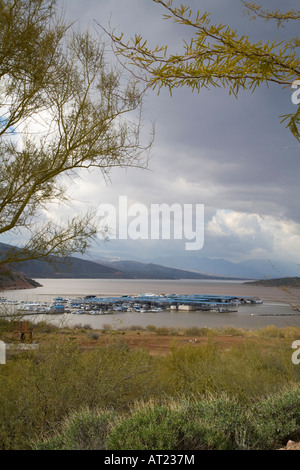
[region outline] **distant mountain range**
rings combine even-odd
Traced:
[[[108,266],[112,267],[128,274],[133,278],[142,279],[212,279],[221,279],[217,276],[210,276],[203,274],[197,272],[189,271],[182,269],[174,268],[152,263],[145,263],[134,261],[126,260],[121,261],[96,261],[99,263],[103,263]]]
[[[120,263],[128,260],[143,264],[154,264],[162,265],[169,268],[180,269],[195,273],[199,273],[206,278],[214,277],[232,279],[247,279],[252,280],[268,278],[295,277],[300,276],[300,265],[296,262],[285,261],[276,259],[253,259],[237,262],[221,258],[211,258],[202,256],[196,253],[188,252],[177,254],[159,256],[151,258],[131,257],[129,253],[121,252],[108,252],[105,250],[90,253],[91,257],[108,266],[118,266],[122,269]]]
[[[69,257],[66,262],[62,262],[59,258],[53,256],[51,259],[51,263],[43,260],[31,260],[26,262],[12,263],[10,267],[13,271],[20,273],[31,278],[125,278],[131,277],[117,269],[86,260],[74,257]],[[10,246],[2,243],[0,243],[0,253],[11,248]]]
[[[208,277],[202,274],[181,269],[166,267],[158,264],[133,262],[134,261],[111,262],[91,261],[73,257],[69,257],[66,262],[62,263],[60,259],[56,257],[52,257],[50,262],[39,260],[34,260],[12,264],[11,269],[15,272],[19,273],[29,278],[86,278],[109,279],[168,279],[172,280],[181,279],[201,279]],[[10,246],[0,242],[0,253],[9,250]],[[215,275],[208,278],[216,279]]]
[[[48,278],[83,278],[106,279],[168,279],[172,280],[181,279],[230,279],[253,280],[299,276],[300,270],[299,264],[281,261],[257,260],[252,260],[236,263],[223,259],[214,259],[187,254],[161,257],[149,260],[135,260],[110,258],[98,253],[92,253],[91,260],[75,257],[68,258],[68,263],[61,264],[59,258],[53,257],[51,263],[39,259],[12,265],[13,270],[29,278],[37,279]],[[9,249],[10,245],[0,243],[0,253]]]
[[[276,278],[287,277],[300,276],[300,266],[295,262],[291,262],[279,260],[259,259],[248,260],[235,263],[231,261],[220,258],[216,259],[198,256],[193,256],[183,255],[163,257],[159,258],[161,264],[171,267],[178,268],[182,268],[193,271],[202,273],[204,275],[216,276],[229,278],[252,279]],[[151,262],[157,262],[156,258]]]

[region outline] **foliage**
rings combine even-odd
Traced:
[[[291,388],[259,400],[254,404],[242,404],[226,395],[222,396],[215,394],[206,399],[196,400],[192,403],[178,400],[175,404],[162,406],[147,405],[143,408],[132,412],[130,416],[123,418],[120,424],[114,426],[108,437],[108,449],[123,449],[196,450],[206,450],[277,449],[286,444],[289,439],[294,440],[300,440],[300,396],[299,387],[291,387]]]
[[[292,364],[290,343],[287,347],[279,343],[275,339],[273,345],[266,345],[246,339],[243,345],[222,349],[208,337],[206,345],[196,348],[190,344],[180,348],[173,347],[166,357],[157,359],[160,363],[157,372],[159,380],[167,396],[192,396],[196,394],[206,395],[208,393],[226,393],[237,397],[241,400],[246,401],[254,399],[276,391],[286,384],[300,379],[300,370]]]
[[[138,404],[128,413],[117,416],[113,412],[85,410],[74,414],[65,421],[60,432],[36,445],[37,449],[52,450],[104,449],[111,450],[247,450],[275,450],[285,445],[288,440],[300,440],[300,394],[299,387],[290,387],[276,394],[261,399],[254,403],[242,403],[226,395],[218,394],[211,395],[207,398],[196,399],[189,401],[183,399],[162,404],[154,402]]]
[[[255,43],[245,34],[240,34],[235,30],[223,23],[211,24],[210,13],[198,11],[194,14],[189,6],[183,5],[177,8],[173,6],[173,0],[152,0],[163,7],[168,11],[163,17],[180,25],[188,27],[192,34],[190,42],[184,41],[183,46],[183,52],[171,53],[167,45],[158,45],[154,48],[149,47],[146,40],[140,35],[136,35],[131,41],[124,41],[124,34],[118,35],[114,31],[108,33],[112,39],[116,54],[121,56],[133,66],[133,74],[146,84],[146,88],[159,89],[163,87],[168,88],[170,92],[179,87],[186,86],[198,91],[202,88],[221,87],[227,88],[236,98],[240,91],[247,89],[253,92],[258,87],[264,84],[268,86],[272,84],[291,87],[294,81],[300,77],[300,60],[297,54],[297,49],[299,45],[299,38],[291,38],[279,42],[275,37],[265,42],[259,41]],[[259,5],[243,1],[244,6],[251,19],[256,18],[262,18],[276,21],[277,26],[283,26],[289,21],[296,21],[300,19],[299,11],[292,10],[287,12],[265,10]],[[296,138],[300,140],[299,126],[300,122],[300,107],[298,106],[295,113],[282,116],[282,122],[287,121],[287,126]]]
[[[108,437],[107,448],[111,450],[116,449],[122,450],[127,449],[143,450],[160,449],[171,449],[175,450],[180,449],[182,429],[185,424],[182,414],[166,406],[151,406],[150,406],[132,413],[128,418],[123,420],[115,426]]]
[[[292,387],[282,392],[282,393],[269,396],[264,400],[255,404],[252,411],[252,415],[257,432],[257,438],[261,449],[274,449],[286,444],[288,440],[300,441],[300,391],[298,387]]]
[[[171,405],[147,405],[142,408],[132,412],[128,418],[123,419],[120,423],[115,425],[108,437],[107,446],[109,450],[126,449],[149,450],[153,449],[164,450],[210,450],[231,449],[235,448],[235,429],[240,426],[243,413],[235,401],[224,398],[206,400],[192,404],[178,403]]]
[[[228,449],[277,448],[290,439],[300,439],[299,404],[300,368],[291,361],[291,340],[300,335],[298,328],[279,329],[284,335],[266,330],[264,335],[259,331],[244,336],[242,344],[227,348],[217,344],[218,335],[208,335],[203,344],[188,344],[178,347],[172,346],[168,354],[151,356],[145,349],[130,349],[125,342],[125,335],[102,334],[91,349],[86,330],[60,329],[45,331],[45,324],[35,325],[34,335],[40,342],[38,350],[10,354],[5,365],[0,367],[0,448],[4,450],[41,448],[46,449],[94,449],[98,448],[121,449],[141,449],[155,447],[162,449]],[[0,325],[7,341],[12,331],[3,320]]]
[[[41,434],[45,435],[54,431],[59,423],[72,412],[82,409],[83,405],[91,409],[112,407],[116,410],[126,409],[138,397],[149,398],[155,385],[155,375],[152,370],[151,357],[142,351],[127,351],[117,343],[110,344],[106,347],[100,347],[95,351],[82,351],[75,343],[64,336],[54,342],[50,341],[45,346],[41,345],[38,351],[17,356],[7,361],[7,364],[0,369],[0,448],[5,450],[14,449],[27,449],[31,447],[32,440],[36,440]]]
[[[101,176],[107,177],[110,168],[136,166],[145,168],[150,143],[143,144],[141,136],[141,97],[133,83],[126,83],[120,72],[106,62],[104,51],[106,45],[88,32],[77,32],[60,17],[55,0],[1,0],[0,5],[0,229],[0,234],[11,234],[21,229],[23,238],[28,240],[22,247],[3,252],[1,258],[2,264],[40,258],[53,259],[50,255],[65,257],[74,252],[83,252],[99,229],[94,213],[91,209],[85,214],[65,215],[60,221],[58,217],[48,217],[48,208],[54,204],[65,204],[69,200],[64,182],[97,167]],[[138,116],[128,117],[135,110]]]
[[[107,435],[111,426],[116,417],[115,413],[112,411],[101,411],[86,409],[76,412],[67,418],[63,423],[61,432],[53,437],[38,443],[35,448],[38,450],[102,450],[106,448],[106,443]]]

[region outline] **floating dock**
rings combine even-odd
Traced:
[[[115,312],[137,311],[142,313],[147,311],[158,312],[165,310],[191,311],[216,311],[222,313],[236,311],[239,305],[250,304],[261,304],[263,300],[252,297],[241,297],[226,295],[212,295],[194,294],[190,295],[180,294],[142,294],[140,295],[129,295],[102,297],[100,296],[88,295],[82,298],[76,298],[66,299],[62,297],[55,298],[52,302],[48,304],[35,302],[28,302],[20,301],[17,306],[17,311],[21,314],[31,315],[32,314],[61,314],[65,313],[86,314],[103,314]]]
[[[82,314],[89,310],[116,311],[130,311],[134,310],[143,312],[148,311],[174,310],[187,311],[198,310],[223,312],[230,311],[237,311],[238,305],[245,304],[258,304],[263,303],[261,299],[250,297],[222,296],[214,295],[189,295],[173,294],[169,295],[165,294],[160,295],[150,294],[144,294],[135,296],[124,295],[120,297],[107,297],[87,296],[83,299],[75,301],[71,304],[71,308],[77,307],[83,309]]]

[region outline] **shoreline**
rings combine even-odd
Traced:
[[[131,312],[96,315],[83,314],[79,315],[71,314],[42,315],[38,318],[55,323],[60,322],[72,325],[79,324],[90,324],[93,329],[99,329],[104,324],[110,324],[113,328],[121,325],[129,328],[135,325],[145,326],[150,325],[172,327],[190,327],[194,326],[211,328],[232,326],[238,328],[253,329],[260,329],[272,324],[277,327],[290,326],[300,327],[300,315],[290,315],[294,313],[291,306],[300,305],[300,289],[284,289],[277,287],[271,287],[247,285],[242,282],[213,282],[209,280],[205,281],[160,281],[138,280],[112,280],[92,279],[62,279],[58,281],[53,279],[43,279],[43,287],[27,290],[1,292],[0,296],[13,300],[44,301],[52,300],[57,297],[72,298],[84,297],[88,295],[94,295],[102,297],[143,294],[147,293],[158,294],[178,294],[223,295],[253,297],[263,299],[263,305],[251,305],[239,306],[238,312],[230,313],[200,312],[173,312],[143,313]]]
[[[298,302],[300,305],[300,288],[290,288],[283,286],[266,286],[246,284],[244,281],[223,281],[213,282],[210,280],[196,280],[188,281],[184,280],[180,281],[139,279],[133,280],[83,279],[35,279],[35,282],[40,283],[43,281],[43,285],[27,289],[9,289],[0,291],[0,296],[6,296],[10,297],[21,298],[22,294],[34,298],[41,296],[58,297],[56,296],[73,297],[80,297],[93,294],[100,297],[118,296],[127,295],[136,295],[148,293],[159,295],[160,294],[171,294],[192,295],[192,294],[241,296],[250,297],[257,297],[267,302],[273,301],[287,303]]]

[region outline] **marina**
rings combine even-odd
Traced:
[[[241,281],[183,280],[116,280],[94,279],[45,279],[36,279],[42,286],[35,289],[1,291],[0,314],[2,318],[12,314],[25,317],[34,322],[45,321],[52,324],[73,326],[81,324],[96,329],[101,329],[108,324],[113,329],[134,327],[138,325],[145,328],[149,325],[160,327],[194,327],[221,328],[227,326],[246,329],[261,328],[271,325],[279,327],[290,326],[300,326],[300,314],[293,307],[300,304],[300,293],[298,289],[291,292],[273,287],[263,287],[245,284]]]
[[[165,310],[192,311],[212,311],[220,313],[231,312],[237,311],[239,305],[252,304],[263,304],[262,299],[251,297],[240,297],[227,295],[179,294],[154,294],[148,293],[135,296],[130,295],[99,297],[95,295],[87,295],[82,298],[68,298],[60,297],[54,298],[52,302],[27,302],[23,300],[15,301],[10,300],[4,297],[0,299],[1,304],[12,306],[15,314],[23,314],[27,315],[40,314],[61,314],[65,313],[74,314],[82,314],[101,315],[110,314],[113,312],[130,312],[134,311],[142,313],[151,312],[159,313]],[[6,316],[5,312],[1,315]]]

